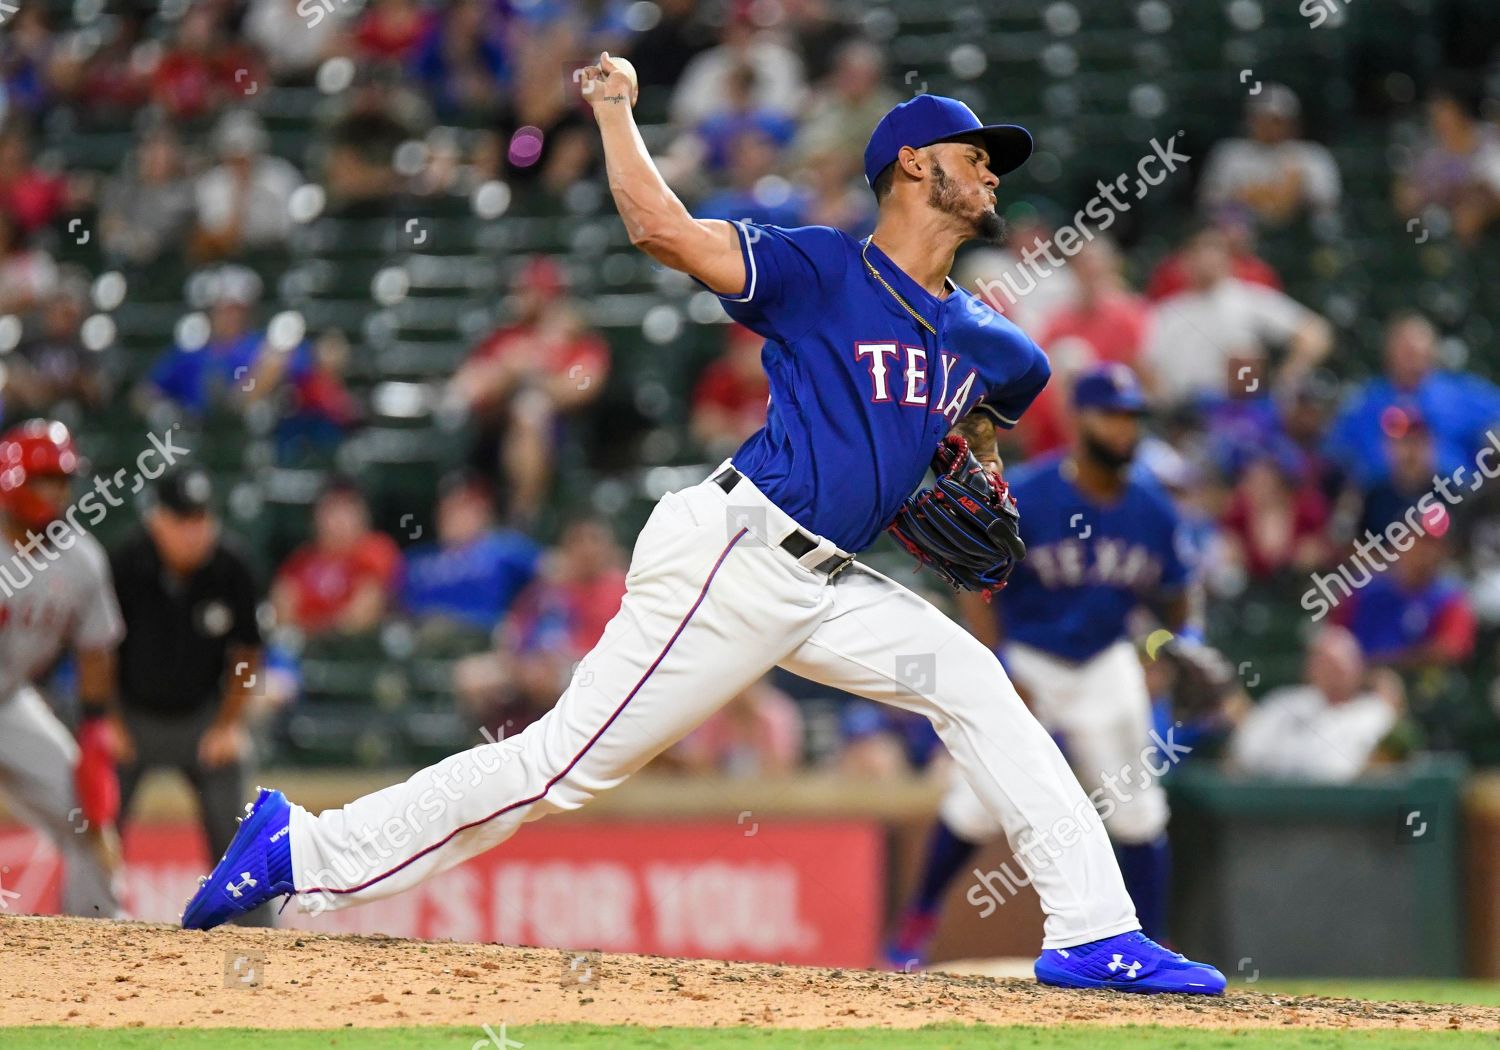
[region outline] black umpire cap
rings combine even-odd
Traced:
[[[210,513],[212,507],[213,488],[210,476],[203,468],[196,466],[185,466],[172,469],[162,475],[155,487],[153,505],[162,507],[179,516],[193,516]]]

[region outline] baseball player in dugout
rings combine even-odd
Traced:
[[[256,615],[258,595],[250,569],[235,550],[224,543],[212,508],[213,490],[208,473],[188,465],[165,473],[150,491],[141,528],[111,552],[115,585],[127,632],[119,648],[120,705],[127,746],[121,770],[122,820],[127,819],[143,775],[151,769],[177,770],[195,793],[212,857],[225,851],[247,790],[250,738],[246,725],[251,692],[261,676],[261,637]],[[267,905],[236,916],[243,925],[271,925],[271,909]]]
[[[8,548],[0,554],[0,800],[15,814],[45,832],[62,855],[64,866],[62,909],[72,915],[111,918],[121,917],[116,883],[121,861],[115,822],[120,802],[116,763],[121,749],[112,710],[115,682],[114,647],[123,632],[105,553],[85,528],[99,519],[77,522],[79,507],[70,507],[70,481],[84,467],[64,424],[34,419],[0,434],[0,523]],[[79,714],[76,740],[35,686],[69,650],[75,660]],[[40,909],[40,903],[22,900],[18,908]]]
[[[632,243],[659,263],[687,274],[717,295],[730,317],[759,334],[771,392],[767,423],[701,483],[664,495],[636,540],[621,608],[552,710],[517,736],[471,749],[344,807],[314,815],[275,791],[261,791],[225,855],[186,906],[183,925],[207,930],[270,898],[294,893],[304,909],[339,908],[393,895],[503,842],[526,821],[576,807],[620,783],[772,667],[928,717],[975,794],[1018,851],[1040,838],[1064,843],[1056,858],[1028,869],[1046,915],[1037,979],[1058,986],[1218,994],[1226,984],[1220,971],[1160,947],[1143,934],[1102,822],[1051,737],[1021,701],[994,654],[936,607],[855,558],[889,528],[902,545],[955,586],[993,594],[1024,554],[1015,507],[999,475],[983,467],[949,430],[972,410],[1012,428],[1051,376],[1047,358],[1027,334],[948,279],[956,250],[968,240],[1000,236],[996,189],[1032,153],[1031,135],[1018,125],[984,124],[958,100],[922,94],[895,107],[878,122],[864,152],[864,170],[879,211],[875,233],[861,241],[829,227],[784,228],[693,217],[659,174],[634,122],[635,78],[603,54],[583,83],[602,138],[610,189]],[[896,654],[931,653],[931,671],[914,680]],[[919,492],[930,466],[937,480]]]

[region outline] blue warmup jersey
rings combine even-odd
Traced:
[[[1127,618],[1144,597],[1181,590],[1189,577],[1177,513],[1165,493],[1152,482],[1131,474],[1120,497],[1109,506],[1091,501],[1061,474],[1062,456],[1053,456],[1021,466],[1008,480],[1017,501],[1027,553],[995,602],[1008,638],[1075,663],[1086,660],[1128,635]]]
[[[852,553],[865,549],[877,538],[922,479],[939,440],[972,408],[984,410],[1002,427],[1011,428],[1047,382],[1051,369],[1043,352],[1011,322],[966,291],[955,288],[942,300],[925,291],[871,244],[867,256],[887,283],[936,330],[929,333],[869,272],[860,254],[865,243],[830,227],[784,228],[737,222],[747,281],[740,294],[719,296],[730,316],[767,339],[761,355],[771,392],[767,423],[733,455],[733,464],[796,522]]]

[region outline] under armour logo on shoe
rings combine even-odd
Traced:
[[[233,882],[226,884],[226,889],[237,899],[241,898],[244,890],[247,888],[257,887],[258,883],[247,870],[241,873],[240,877],[241,881],[237,884]]]
[[[1116,952],[1107,966],[1110,971],[1125,970],[1124,979],[1134,979],[1143,965],[1138,961],[1133,961],[1128,964],[1124,964],[1122,954]]]

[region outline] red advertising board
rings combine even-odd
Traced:
[[[857,822],[774,822],[746,820],[737,825],[724,821],[539,825],[527,828],[500,847],[403,894],[353,908],[308,915],[289,905],[277,925],[327,932],[381,933],[396,936],[837,966],[869,966],[875,961],[884,883],[883,843],[879,825]],[[135,827],[127,838],[126,904],[133,918],[173,922],[207,866],[200,832],[191,825]],[[57,907],[59,862],[49,843],[26,829],[0,829],[0,885],[9,911],[47,914]]]

